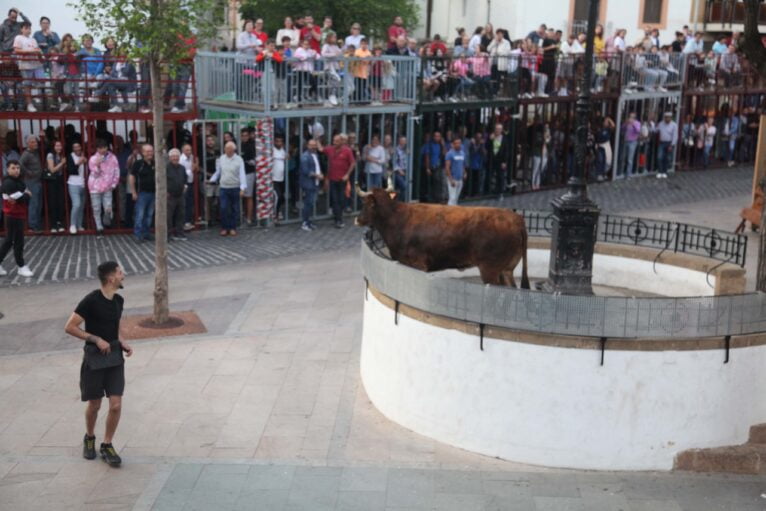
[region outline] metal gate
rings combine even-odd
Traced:
[[[357,213],[361,206],[354,184],[359,184],[362,189],[367,188],[364,159],[366,149],[373,137],[377,136],[389,156],[386,170],[391,168],[392,159],[399,137],[407,137],[408,166],[403,200],[409,201],[412,197],[412,152],[413,120],[411,114],[399,112],[389,113],[355,113],[277,117],[273,117],[274,139],[281,139],[286,153],[285,170],[283,189],[275,188],[277,196],[273,217],[282,223],[291,223],[299,221],[302,204],[302,193],[299,186],[300,155],[305,151],[308,140],[317,139],[323,147],[329,146],[336,134],[346,134],[357,163],[346,188],[343,209],[346,214]],[[241,148],[241,131],[254,128],[261,116],[245,116],[234,118],[228,116],[220,119],[212,118],[194,121],[193,132],[204,133],[204,143],[196,151],[200,159],[202,172],[208,177],[214,173],[215,157],[223,152],[223,145],[231,139]],[[330,218],[332,214],[328,184],[326,179],[316,200],[313,218],[318,219]],[[216,197],[203,197],[201,209],[208,224],[217,222]],[[322,169],[327,169],[326,158],[320,154]],[[243,221],[247,210],[241,207]]]
[[[612,168],[612,179],[619,179],[654,174],[660,169],[659,139],[654,130],[657,124],[663,119],[664,112],[672,112],[674,121],[680,127],[681,113],[681,91],[672,91],[667,93],[645,92],[623,93],[619,98],[616,124],[615,151]],[[624,130],[626,122],[630,119],[631,115],[644,126],[649,124],[648,136],[641,135],[637,141],[626,142]],[[668,172],[674,172],[677,152],[682,142],[679,132],[678,143],[674,146],[672,154],[668,156]]]

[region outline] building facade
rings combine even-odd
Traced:
[[[449,41],[455,37],[457,27],[464,27],[468,32],[489,22],[498,27],[506,28],[513,38],[521,38],[543,23],[553,28],[563,30],[565,34],[571,31],[579,32],[585,30],[589,0],[547,0],[543,2],[525,2],[509,0],[419,0],[423,20],[418,35],[428,37],[438,33]],[[702,29],[706,10],[706,1],[699,0],[601,0],[599,18],[609,36],[619,27],[628,30],[627,40],[628,44],[640,35],[639,31],[647,26],[660,29],[660,41],[672,42],[675,31],[688,24],[691,28]]]

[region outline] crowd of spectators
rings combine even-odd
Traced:
[[[150,90],[149,67],[145,63],[127,58],[127,48],[119,47],[113,38],[108,37],[101,41],[102,48],[98,47],[91,34],[84,34],[78,38],[68,33],[61,37],[51,28],[51,20],[44,15],[39,21],[39,30],[33,31],[32,23],[18,8],[10,8],[7,17],[0,26],[0,110],[26,110],[34,113],[40,110],[77,111],[107,109],[111,112],[120,112],[124,109],[134,109],[147,114],[150,110]],[[172,112],[177,113],[186,110],[186,99],[195,53],[195,38],[179,39],[179,43],[188,49],[188,57],[178,64],[171,75],[164,79],[164,102]]]
[[[497,108],[479,121],[427,129],[415,155],[410,141],[386,123],[355,133],[369,133],[369,140],[309,118],[299,134],[297,124],[278,119],[272,159],[272,180],[276,201],[274,220],[301,215],[304,231],[316,229],[312,219],[317,196],[327,193],[336,228],[343,228],[343,212],[353,209],[352,182],[368,188],[391,185],[403,199],[409,182],[422,186],[412,192],[424,201],[456,203],[466,196],[503,195],[521,184],[532,189],[564,182],[575,160],[572,117],[534,109],[523,115]],[[523,97],[568,96],[577,93],[583,68],[584,34],[567,34],[542,25],[522,39],[512,40],[507,31],[487,25],[468,34],[462,28],[451,46],[438,35],[421,43],[410,37],[401,18],[396,17],[383,44],[371,44],[356,22],[346,37],[338,37],[328,16],[317,26],[310,15],[294,20],[288,18],[273,38],[263,30],[263,20],[246,20],[236,42],[237,74],[255,81],[268,63],[275,66],[277,101],[292,109],[299,102],[318,101],[318,75],[325,76],[325,84],[341,83],[360,100],[381,104],[394,98],[398,68],[372,56],[417,56],[423,92],[437,102],[512,93],[516,82]],[[132,228],[138,242],[149,238],[154,206],[154,150],[151,139],[140,142],[134,130],[124,139],[101,128],[85,142],[72,124],[27,137],[19,148],[16,133],[5,139],[3,161],[18,160],[30,196],[28,226],[33,232],[78,234],[87,224],[100,235],[109,228]],[[725,106],[685,120],[678,127],[675,111],[661,112],[652,101],[627,114],[619,127],[609,115],[594,115],[587,141],[586,172],[590,180],[652,172],[665,178],[677,148],[686,164],[707,166],[716,159],[733,164],[753,157],[760,101]],[[15,8],[0,27],[0,49],[5,52],[0,70],[0,87],[7,106],[35,110],[37,97],[30,90],[40,81],[52,84],[59,109],[79,108],[92,97],[109,96],[112,112],[124,107],[133,84],[144,87],[145,66],[126,59],[112,39],[103,40],[103,55],[89,35],[81,37],[81,48],[69,34],[60,40],[45,17],[32,37],[30,22]],[[253,128],[245,126],[239,133],[224,132],[221,124],[207,123],[194,126],[194,134],[178,123],[168,137],[169,226],[172,239],[184,240],[184,233],[200,225],[220,225],[222,236],[236,236],[240,221],[256,226],[254,189],[256,152]],[[671,43],[661,42],[657,30],[647,30],[629,47],[623,28],[607,38],[600,24],[596,29],[593,92],[601,92],[614,74],[620,74],[627,92],[675,87],[683,65],[694,88],[743,85],[743,64],[737,51],[742,39],[739,34],[719,38],[706,53],[701,35],[684,28]],[[165,98],[174,100],[173,111],[182,111],[190,69],[187,65],[168,86]],[[338,104],[340,87],[328,87],[327,104]],[[22,81],[2,80],[12,67]],[[619,161],[613,161],[618,130],[621,143]],[[148,108],[139,90],[135,107]],[[82,81],[82,76],[102,76],[102,82]],[[64,72],[76,79],[58,81]],[[413,168],[421,169],[420,179],[414,179]]]
[[[400,85],[417,76],[426,101],[457,101],[519,94],[524,97],[570,96],[577,93],[584,68],[585,34],[558,30],[543,24],[522,38],[512,37],[506,29],[493,27],[491,22],[470,32],[460,27],[451,45],[438,34],[419,42],[408,33],[403,18],[396,16],[382,41],[365,37],[362,25],[354,22],[346,36],[338,34],[329,15],[316,23],[311,15],[284,18],[283,27],[271,35],[265,31],[263,19],[245,20],[232,49],[236,52],[235,83],[236,98],[241,101],[264,100],[251,92],[262,90],[259,80],[267,69],[275,76],[270,82],[274,105],[289,108],[307,104],[338,105],[341,92],[353,101],[380,104],[400,98]],[[60,37],[52,28],[50,19],[43,15],[35,32],[29,19],[14,7],[0,27],[0,88],[2,109],[58,110],[108,109],[112,112],[134,109],[148,113],[150,95],[147,65],[126,57],[126,48],[117,47],[114,38],[105,38],[99,46],[90,35]],[[685,26],[672,41],[661,41],[658,30],[646,28],[630,45],[626,29],[617,28],[610,36],[598,24],[594,44],[594,74],[589,87],[595,92],[611,91],[620,78],[628,90],[661,90],[680,86],[681,67],[687,67],[690,85],[698,88],[743,85],[742,64],[737,51],[743,39],[739,33],[718,38],[709,50],[705,52],[701,33],[693,33]],[[167,76],[164,96],[166,107],[175,112],[184,111],[196,40],[179,40],[189,48],[189,59]],[[416,65],[399,63],[383,56],[420,57]]]
[[[235,44],[238,66],[234,74],[238,100],[250,100],[244,91],[261,90],[257,83],[269,61],[276,78],[274,85],[275,104],[292,108],[299,104],[322,102],[336,106],[341,82],[347,85],[343,91],[357,101],[385,102],[395,98],[396,83],[408,74],[405,67],[378,57],[385,55],[419,57],[416,71],[426,101],[458,101],[516,94],[526,97],[570,96],[578,92],[584,68],[585,34],[570,32],[565,38],[563,31],[542,25],[522,38],[513,38],[505,28],[495,29],[491,23],[469,32],[460,27],[452,45],[437,34],[430,39],[418,41],[408,35],[400,16],[389,27],[386,41],[372,41],[365,37],[359,24],[352,24],[348,37],[338,37],[330,17],[324,17],[321,28],[310,15],[296,19],[285,17],[284,26],[273,39],[263,30],[264,20],[246,20]],[[613,90],[620,79],[629,92],[644,90],[664,91],[681,86],[682,68],[687,68],[693,87],[703,88],[718,85],[729,87],[741,85],[742,64],[737,51],[743,39],[739,33],[720,37],[708,52],[704,50],[701,32],[693,33],[686,25],[672,41],[661,41],[658,29],[647,28],[629,45],[627,30],[619,28],[610,36],[600,23],[595,30],[593,79],[587,86],[597,93]],[[318,82],[327,93],[318,94]]]

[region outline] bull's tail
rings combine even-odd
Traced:
[[[528,240],[528,236],[525,226],[522,231],[522,272],[521,289],[530,289],[530,285],[528,277],[527,268],[527,256]]]

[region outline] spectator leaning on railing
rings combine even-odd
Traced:
[[[13,51],[15,37],[21,33],[21,25],[25,22],[31,24],[30,20],[15,7],[8,10],[8,16],[0,26],[0,52],[8,53]],[[17,21],[20,16],[23,21]]]
[[[44,91],[44,81],[46,78],[43,67],[43,61],[40,59],[41,51],[36,40],[30,36],[31,32],[31,23],[25,21],[21,25],[21,33],[15,37],[13,44],[14,54],[19,57],[18,65],[24,80],[24,94],[26,98],[27,110],[30,112],[36,112],[37,110],[33,103],[33,88],[38,87]]]

